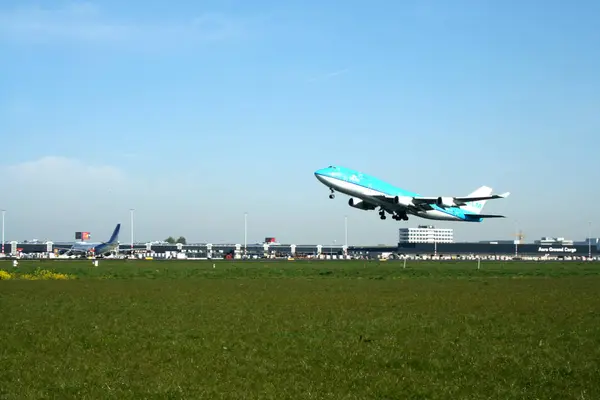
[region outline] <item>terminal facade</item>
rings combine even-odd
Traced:
[[[545,256],[572,257],[598,257],[600,244],[596,242],[587,244],[541,243],[471,242],[400,243],[396,246],[357,246],[274,244],[270,243],[249,245],[245,247],[241,244],[133,244],[122,244],[118,247],[122,253],[126,254],[132,251],[142,257],[165,258],[240,258],[246,256],[250,258],[279,257],[311,258],[318,257],[322,258],[359,257],[375,258],[382,255],[413,256],[456,256],[463,255],[508,256],[512,257],[526,256],[541,257]],[[33,255],[37,257],[57,257],[60,253],[57,247],[65,247],[69,244],[56,244],[52,242],[38,243],[20,243],[13,241],[4,246],[6,254],[14,256],[25,255]]]

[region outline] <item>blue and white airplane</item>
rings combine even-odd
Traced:
[[[509,192],[498,195],[492,194],[492,189],[486,186],[482,186],[467,196],[457,197],[426,197],[397,187],[372,176],[353,170],[338,166],[330,166],[313,172],[317,179],[331,190],[330,199],[334,199],[336,191],[350,196],[348,204],[352,207],[363,210],[373,210],[379,207],[379,213],[382,220],[386,219],[386,212],[392,214],[392,218],[396,220],[408,220],[409,214],[427,219],[436,220],[473,222],[482,222],[484,218],[505,218],[501,215],[481,214],[487,200],[509,197]]]
[[[107,242],[76,242],[69,248],[63,250],[66,250],[64,254],[72,254],[84,256],[92,255],[100,257],[104,255],[119,251],[119,246],[118,237],[121,225],[119,222],[114,230],[110,238]]]

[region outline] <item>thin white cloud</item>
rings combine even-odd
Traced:
[[[331,71],[328,75],[327,73],[327,77],[332,77],[343,74],[349,71],[349,69],[347,68],[340,70],[332,72]]]
[[[19,179],[20,180],[33,181],[39,184],[61,185],[66,184],[72,184],[77,181],[83,182],[87,181],[99,184],[112,183],[120,183],[125,181],[125,176],[123,172],[117,168],[112,166],[97,166],[85,164],[81,161],[58,156],[47,156],[38,160],[19,163],[3,167],[6,173]]]
[[[92,165],[82,161],[58,156],[47,156],[34,161],[29,161],[0,167],[0,172],[5,178],[6,184],[2,200],[12,208],[17,208],[32,214],[40,213],[73,214],[78,215],[80,210],[109,207],[112,200],[121,200],[130,194],[130,180],[124,172],[115,166],[105,165]]]
[[[134,175],[114,165],[94,164],[83,159],[76,159],[59,156],[47,156],[39,159],[8,165],[0,165],[0,173],[3,177],[0,208],[8,210],[7,240],[37,237],[55,240],[68,240],[76,230],[90,230],[94,232],[111,232],[118,221],[128,226],[130,208],[136,209],[136,231],[140,240],[161,240],[171,234],[191,235],[196,233],[198,225],[206,226],[206,216],[199,216],[197,212],[198,200],[198,189],[197,180],[189,179],[185,172],[181,174],[163,173],[156,174],[142,173]],[[128,240],[123,236],[122,241]]]
[[[349,70],[349,68],[345,68],[343,69],[342,69],[330,72],[317,77],[314,77],[307,79],[307,82],[310,83],[324,80],[328,79],[347,73]]]
[[[241,36],[244,32],[244,23],[239,19],[216,13],[208,13],[181,21],[144,23],[125,22],[105,13],[92,3],[78,2],[62,8],[51,9],[34,6],[0,11],[0,39],[41,43],[53,42],[58,40],[77,43],[140,44],[146,43],[154,46],[163,44],[212,42]]]
[[[131,186],[133,181],[124,171],[114,166],[106,165],[93,165],[80,160],[57,156],[48,156],[35,160],[9,165],[0,165],[0,173],[4,178],[1,202],[0,206],[8,210],[7,215],[10,213],[9,238],[30,238],[31,236],[64,240],[71,236],[71,231],[80,230],[82,226],[96,226],[100,229],[110,229],[127,209],[124,205],[129,197],[140,188]]]

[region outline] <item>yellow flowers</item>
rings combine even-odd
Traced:
[[[9,272],[2,270],[0,270],[0,280],[8,280],[12,278],[13,276]]]
[[[63,280],[74,279],[75,277],[74,275],[70,275],[62,273],[56,273],[51,271],[37,268],[32,274],[25,274],[21,275],[21,279],[32,280]]]
[[[37,268],[33,273],[27,274],[10,273],[4,270],[0,270],[0,280],[16,279],[35,280],[65,280],[76,279],[75,275],[71,275],[62,273],[58,273],[43,269]]]

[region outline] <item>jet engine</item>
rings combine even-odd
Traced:
[[[452,197],[438,197],[436,204],[441,207],[457,207],[458,205]]]
[[[393,199],[396,204],[400,204],[406,206],[414,205],[413,201],[413,197],[407,196],[397,196]]]
[[[348,202],[349,206],[353,207],[354,208],[365,210],[372,210],[376,208],[376,206],[372,204],[366,202],[361,199],[355,198],[350,198]]]

